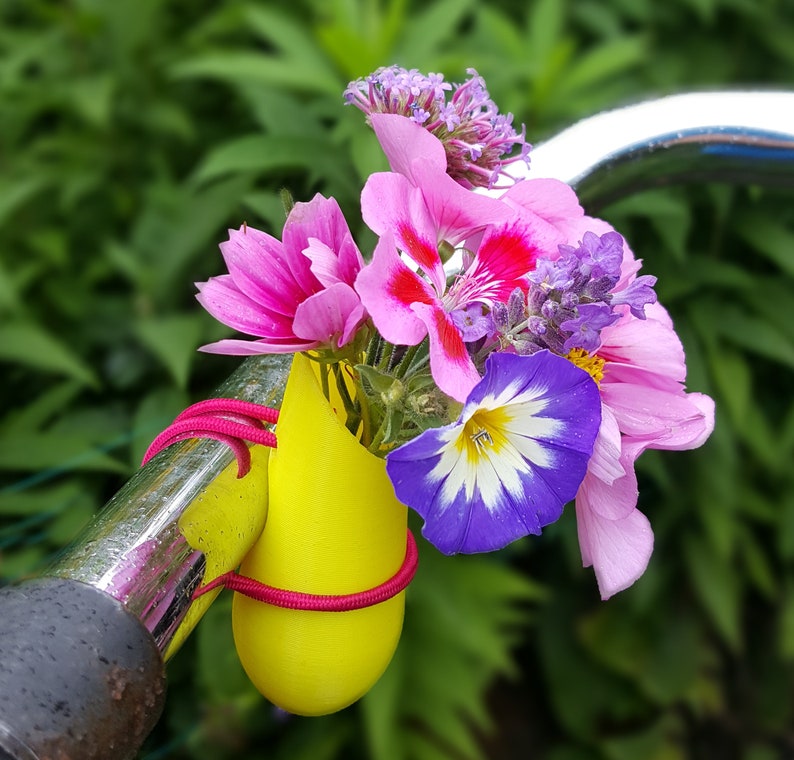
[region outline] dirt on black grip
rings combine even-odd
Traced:
[[[152,637],[139,620],[113,598],[87,584],[56,578],[39,578],[0,590],[0,759],[23,760],[131,760],[153,728],[162,712],[165,695],[164,663]]]

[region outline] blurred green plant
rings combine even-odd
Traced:
[[[278,192],[286,185],[298,200],[319,192],[338,197],[363,248],[372,241],[357,220],[357,195],[364,177],[384,163],[358,112],[340,104],[346,82],[390,62],[462,79],[468,66],[479,70],[503,111],[513,111],[536,142],[581,116],[637,98],[681,90],[756,84],[792,87],[794,8],[788,0],[531,0],[428,0],[294,0],[290,3],[249,0],[4,0],[0,12],[0,575],[6,581],[39,570],[69,540],[136,467],[146,443],[188,403],[204,396],[235,366],[231,358],[196,356],[194,348],[223,334],[194,302],[192,283],[221,271],[217,247],[226,227],[246,222],[278,234],[283,218]],[[716,397],[719,421],[712,441],[698,452],[668,458],[651,451],[640,460],[642,504],[657,533],[656,555],[642,581],[606,604],[597,601],[593,577],[580,567],[573,515],[497,557],[442,559],[424,547],[421,572],[409,591],[405,634],[393,664],[380,684],[358,706],[323,719],[288,718],[272,711],[247,682],[233,654],[227,597],[221,597],[169,668],[170,694],[166,713],[141,758],[369,758],[387,760],[537,756],[552,760],[717,757],[763,760],[794,755],[792,683],[794,656],[794,327],[794,224],[790,193],[710,186],[645,192],[602,210],[659,278],[659,291],[686,343],[692,388]]]

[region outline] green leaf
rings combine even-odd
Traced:
[[[567,70],[559,83],[558,97],[569,97],[580,91],[594,86],[600,82],[636,65],[648,55],[648,37],[638,35],[625,37],[605,43],[578,57],[575,63]]]
[[[791,253],[794,249],[794,232],[782,222],[773,218],[762,210],[748,210],[738,216],[734,224],[735,231],[751,246],[790,277],[794,277],[794,257]]]
[[[99,381],[96,375],[81,359],[77,354],[45,330],[30,322],[19,322],[0,326],[0,361],[13,362],[56,374],[65,375],[84,384],[95,388],[99,387]]]
[[[203,698],[211,704],[222,704],[229,699],[240,699],[244,695],[256,701],[256,689],[246,675],[237,655],[233,638],[231,620],[233,595],[227,593],[218,597],[208,609],[194,635],[197,641],[196,658],[198,680]]]
[[[396,59],[408,61],[427,61],[442,42],[453,37],[462,20],[474,5],[474,0],[436,0],[434,2],[421,5],[409,17],[396,52]],[[454,72],[449,76],[455,81],[461,81],[457,77]]]
[[[302,137],[253,134],[237,138],[216,147],[204,158],[195,171],[194,182],[203,183],[230,173],[261,174],[276,171],[300,169],[307,171],[312,179],[322,176],[327,176],[343,169],[344,160],[325,139],[308,141]]]
[[[690,537],[684,544],[685,557],[694,587],[716,629],[729,647],[735,651],[740,648],[741,640],[739,617],[741,598],[741,583],[733,564],[718,557],[706,543],[694,537]]]
[[[20,409],[12,409],[2,421],[2,428],[5,434],[10,434],[16,431],[23,432],[40,428],[53,417],[68,407],[81,391],[83,387],[81,383],[74,381],[65,381],[54,386]]]
[[[54,474],[74,470],[87,470],[113,472],[124,474],[129,473],[126,465],[111,457],[95,444],[95,436],[90,432],[86,434],[80,431],[66,432],[16,432],[9,434],[2,430],[0,434],[0,469],[34,472],[41,470],[51,470]]]
[[[207,78],[218,79],[233,84],[240,82],[279,87],[300,92],[308,92],[329,95],[338,95],[340,88],[340,81],[329,73],[328,67],[315,70],[292,59],[284,60],[257,53],[228,50],[211,53],[207,53],[182,61],[174,66],[171,73],[175,78]]]
[[[191,364],[194,358],[202,330],[202,324],[197,314],[190,313],[154,317],[140,320],[136,323],[135,331],[141,341],[162,363],[168,370],[177,386],[182,389],[186,387]]]
[[[184,391],[176,388],[156,388],[144,397],[138,406],[133,419],[131,464],[134,468],[139,466],[147,449],[152,440],[174,420],[177,415],[189,405],[189,397]]]

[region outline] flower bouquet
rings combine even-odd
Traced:
[[[655,298],[655,277],[638,274],[642,264],[608,222],[585,215],[572,188],[556,180],[531,178],[529,146],[508,115],[500,115],[476,71],[458,86],[439,76],[390,66],[349,84],[344,100],[363,111],[387,158],[391,170],[369,175],[361,194],[361,218],[378,238],[371,255],[363,257],[334,198],[320,196],[290,205],[281,240],[244,224],[220,246],[228,273],[198,284],[198,300],[215,318],[252,339],[227,339],[203,347],[203,351],[239,355],[296,353],[276,431],[278,446],[269,458],[269,513],[262,536],[240,569],[253,582],[324,598],[342,598],[386,583],[406,564],[406,507],[422,516],[424,538],[444,554],[496,551],[558,520],[567,502],[574,501],[583,565],[593,567],[603,600],[633,584],[644,573],[654,545],[649,520],[637,508],[636,460],[645,449],[691,449],[704,443],[714,426],[714,404],[708,396],[685,392],[685,355],[668,314]],[[245,668],[262,692],[287,710],[312,715],[339,709],[362,695],[386,667],[399,637],[404,598],[400,587],[387,598],[343,610],[279,607],[240,594],[235,600],[235,638]]]

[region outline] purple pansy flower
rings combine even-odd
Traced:
[[[456,423],[425,431],[387,456],[387,470],[398,498],[425,518],[423,535],[444,554],[484,552],[501,548],[523,536],[540,533],[542,528],[560,518],[564,504],[574,497],[585,474],[601,419],[601,406],[598,388],[590,375],[567,360],[544,350],[529,356],[495,353],[487,359],[485,375],[471,392]]]

